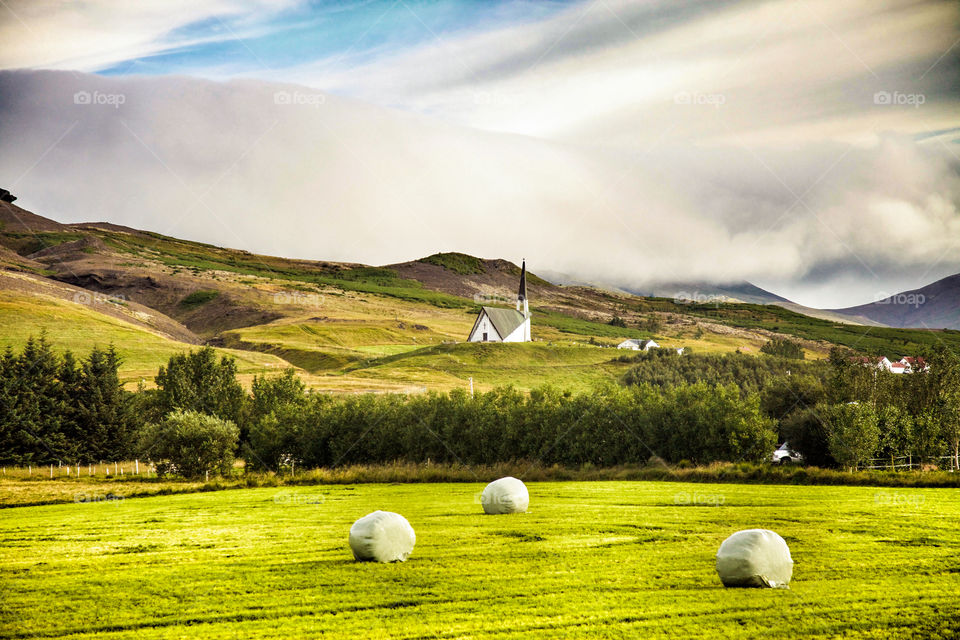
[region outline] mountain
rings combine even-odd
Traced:
[[[960,274],[955,274],[917,289],[901,292],[876,302],[832,311],[848,316],[860,316],[892,327],[934,329],[960,329]]]
[[[627,288],[626,291],[635,295],[671,298],[681,302],[709,303],[714,302],[740,302],[758,304],[768,304],[787,303],[791,301],[745,281],[727,283],[689,282],[666,282]]]
[[[688,300],[641,296],[585,283],[559,285],[537,276],[534,264],[526,274],[535,343],[528,345],[473,345],[464,343],[481,305],[514,306],[520,270],[515,261],[449,252],[382,266],[261,255],[104,222],[65,224],[0,201],[0,347],[19,348],[28,337],[45,331],[57,347],[83,353],[95,345],[115,344],[124,359],[122,378],[132,385],[151,378],[170,356],[205,343],[237,358],[243,381],[282,367],[295,367],[311,388],[332,391],[416,391],[467,387],[471,378],[479,389],[510,384],[524,390],[548,383],[581,390],[620,379],[632,364],[611,348],[626,338],[655,338],[663,347],[688,347],[700,353],[755,352],[772,337],[788,337],[799,342],[810,356],[823,357],[835,343],[867,353],[914,353],[940,341],[960,350],[960,333],[878,328],[868,332],[831,312],[802,312],[802,308],[747,283],[678,285],[654,291],[661,295],[688,290]]]

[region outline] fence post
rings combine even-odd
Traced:
[[[138,475],[139,475],[139,462],[137,458],[135,461],[135,474]]]
[[[50,477],[52,480],[53,476],[53,467],[51,463],[50,465]]]

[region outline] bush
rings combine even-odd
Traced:
[[[803,347],[798,343],[792,340],[785,338],[773,338],[762,346],[760,351],[766,354],[791,359],[804,360],[804,355]]]
[[[153,461],[156,465],[158,475],[163,476],[169,473],[176,473],[185,477],[199,477],[210,472],[226,475],[230,472],[240,432],[234,423],[194,411],[173,411],[159,423],[146,425],[141,431],[138,444],[141,457]]]

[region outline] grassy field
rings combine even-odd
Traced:
[[[531,511],[521,516],[483,516],[477,499],[482,483],[284,487],[111,500],[0,510],[0,638],[286,638],[297,637],[366,638],[535,638],[552,637],[753,638],[757,637],[946,638],[960,634],[960,528],[960,495],[955,490],[723,485],[644,482],[530,483]],[[722,540],[738,529],[768,527],[785,536],[795,559],[794,581],[790,590],[723,589],[714,571],[714,554]],[[386,565],[354,563],[347,545],[349,525],[375,508],[404,513],[418,533],[417,547],[408,563]]]

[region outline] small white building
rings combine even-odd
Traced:
[[[627,339],[617,346],[618,349],[623,349],[648,351],[653,348],[659,348],[659,345],[651,339]]]
[[[526,342],[531,341],[531,327],[525,280],[525,259],[521,271],[519,290],[515,309],[486,306],[482,307],[468,338],[468,342]]]
[[[857,357],[853,358],[853,361],[865,367],[874,368],[881,370],[891,371],[891,361],[884,356],[882,357]]]

